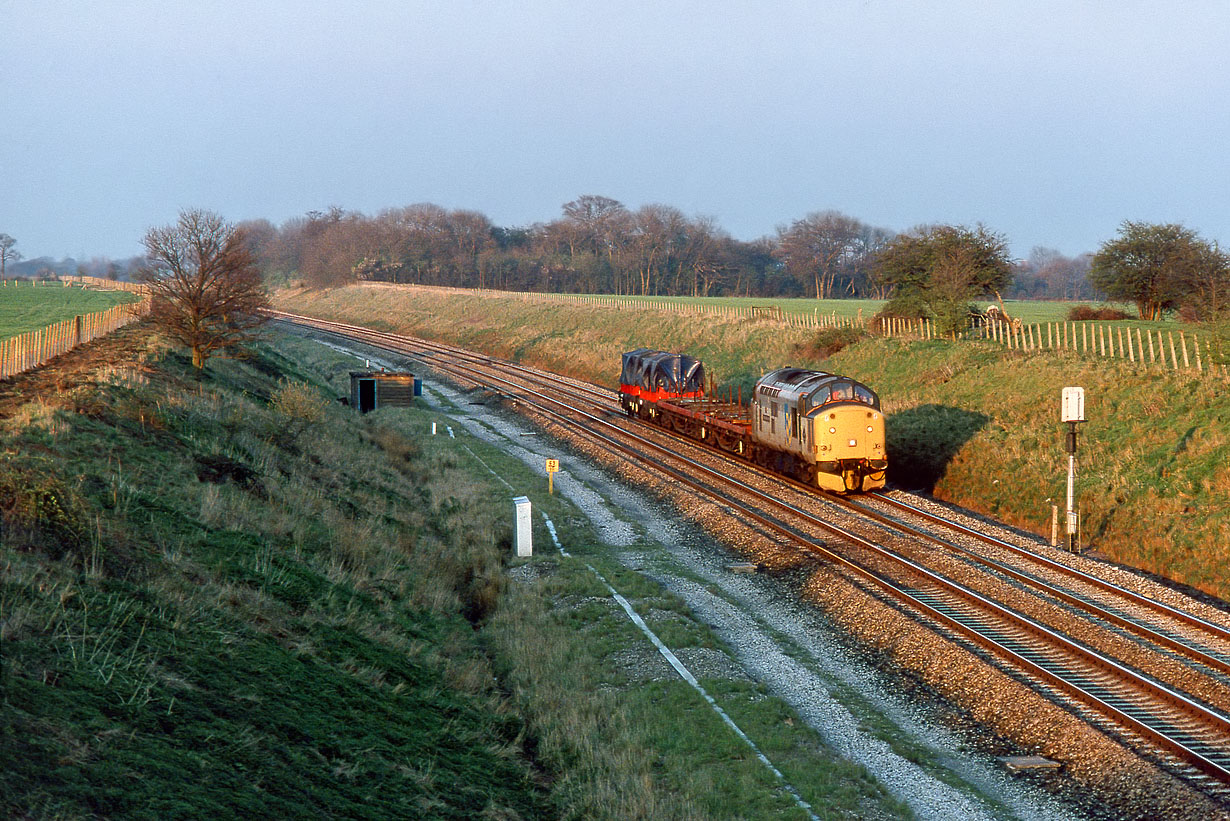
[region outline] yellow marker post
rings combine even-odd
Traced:
[[[558,459],[546,459],[546,470],[549,482],[549,493],[553,495],[553,475],[560,470]]]

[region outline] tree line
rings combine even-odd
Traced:
[[[897,234],[834,211],[816,212],[778,228],[776,235],[751,242],[737,241],[708,218],[690,218],[670,206],[648,205],[633,211],[610,198],[587,194],[563,205],[560,219],[524,228],[500,228],[479,212],[422,204],[387,210],[374,217],[337,208],[308,214],[276,228],[266,219],[233,224],[206,210],[185,210],[174,225],[150,229],[142,240],[148,254],[136,264],[134,275],[152,288],[154,316],[191,350],[198,369],[212,353],[247,339],[267,303],[265,284],[300,280],[314,287],[336,287],[366,280],[504,290],[631,295],[862,297],[887,300],[881,315],[931,319],[943,333],[963,330],[978,310],[974,303],[991,295],[1074,300],[1099,295],[1135,304],[1141,319],[1159,319],[1176,310],[1189,322],[1230,318],[1230,255],[1184,226],[1127,221],[1097,252],[1072,259],[1049,249],[1035,249],[1026,261],[1012,261],[1005,238],[981,226],[925,225]],[[21,258],[10,235],[0,233],[0,271]]]
[[[892,288],[875,263],[880,253],[901,235],[836,211],[815,212],[778,227],[774,235],[751,241],[736,240],[710,217],[690,217],[671,205],[649,204],[633,210],[605,196],[585,195],[563,205],[559,219],[516,228],[499,227],[479,211],[451,210],[429,203],[389,209],[372,216],[339,208],[312,212],[276,227],[264,219],[242,224],[265,271],[276,280],[300,280],[313,287],[331,287],[359,281],[380,281],[505,290],[664,296],[785,296],[887,298]],[[1004,293],[1011,297],[1077,299],[1095,297],[1087,279],[1089,255],[1071,258],[1049,249],[1036,249],[1027,260],[1009,263],[1014,274]]]

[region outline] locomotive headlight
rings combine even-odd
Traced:
[[[834,427],[830,427],[829,430],[830,434],[835,434],[836,432],[836,428]]]
[[[873,427],[868,425],[867,430],[870,433],[874,432],[873,431]]]
[[[856,447],[857,445],[857,440],[853,439],[850,439],[848,443],[850,447]]]

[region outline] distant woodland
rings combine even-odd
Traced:
[[[632,295],[751,296],[887,298],[894,287],[873,265],[876,255],[900,235],[836,211],[814,212],[779,226],[773,235],[750,241],[736,240],[710,217],[689,217],[673,206],[652,204],[632,210],[610,197],[586,195],[564,204],[559,219],[520,227],[501,227],[476,210],[450,210],[428,203],[388,209],[373,216],[336,207],[308,213],[277,226],[264,219],[240,222],[267,280],[327,287],[359,281],[380,281],[505,290]],[[1069,257],[1049,248],[1033,248],[1027,259],[1012,261],[1012,277],[1002,297],[1080,300],[1098,296],[1088,279],[1092,254]],[[53,260],[40,258],[10,263],[8,276],[36,277],[73,273],[130,280],[143,260]]]
[[[326,212],[312,212],[278,226],[262,220],[241,223],[267,277],[325,287],[360,281],[380,281],[505,290],[636,295],[707,296],[785,296],[886,298],[893,286],[878,276],[874,256],[896,237],[895,233],[835,211],[816,212],[779,227],[775,235],[748,242],[735,239],[709,217],[690,217],[670,205],[648,205],[632,210],[608,197],[585,195],[563,205],[560,218],[524,227],[500,227],[476,210],[450,210],[428,203],[385,210],[374,216],[333,208]],[[1041,247],[1013,265],[1013,279],[1004,297],[1086,299],[1095,296],[1087,280],[1090,254],[1072,258]]]

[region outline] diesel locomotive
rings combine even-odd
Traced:
[[[629,416],[637,417],[824,490],[840,493],[864,492],[884,488],[887,467],[884,421],[878,396],[869,387],[847,376],[787,366],[767,373],[756,382],[749,405],[718,399],[705,393],[705,371],[702,362],[686,355],[640,349],[623,354],[620,388],[620,404]]]

